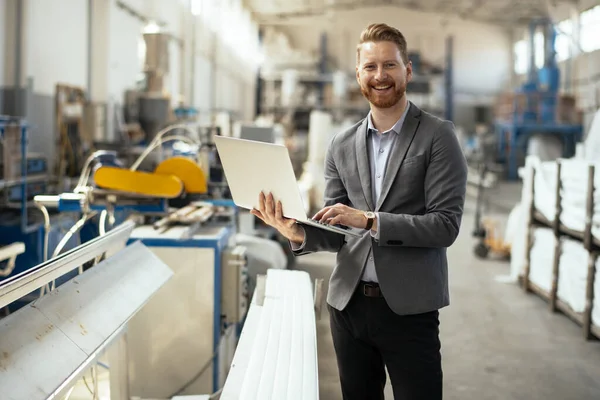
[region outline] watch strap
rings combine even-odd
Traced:
[[[366,224],[365,230],[371,230],[372,227],[374,222],[374,218],[367,218],[367,226]]]

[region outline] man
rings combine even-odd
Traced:
[[[252,212],[289,239],[295,254],[301,255],[319,251],[337,252],[337,263],[329,284],[328,301],[332,334],[338,363],[343,396],[347,400],[382,399],[386,378],[384,366],[388,369],[395,400],[442,400],[442,375],[439,332],[439,309],[449,305],[448,280],[446,248],[453,244],[459,232],[465,199],[467,167],[452,124],[422,111],[406,99],[406,87],[412,76],[412,66],[407,56],[406,40],[399,30],[384,24],[372,24],[362,32],[357,50],[356,76],[363,94],[369,101],[371,110],[368,116],[346,131],[334,136],[327,153],[325,171],[325,207],[313,217],[318,220],[365,230],[361,238],[348,237],[309,226],[301,226],[282,216],[281,203],[275,204],[271,195],[260,195],[260,208]]]

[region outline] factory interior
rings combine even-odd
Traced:
[[[330,278],[337,264],[335,251],[296,255],[286,237],[235,200],[215,138],[226,137],[285,147],[306,215],[311,217],[325,205],[326,157],[333,138],[367,117],[371,108],[357,80],[357,46],[362,31],[371,23],[387,23],[404,34],[413,75],[405,90],[408,101],[426,113],[451,122],[468,169],[460,233],[447,250],[450,305],[438,311],[445,400],[600,400],[600,221],[600,159],[600,2],[591,0],[1,0],[0,11],[0,400],[234,400],[339,400],[343,398],[327,303]],[[384,389],[386,399],[395,399],[389,378]]]

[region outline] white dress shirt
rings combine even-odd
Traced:
[[[371,113],[369,113],[368,118],[367,134],[370,139],[368,144],[371,178],[372,196],[373,204],[377,204],[379,199],[384,178],[389,155],[399,135],[410,105],[407,100],[406,108],[398,121],[387,131],[380,133],[373,125]],[[361,279],[368,282],[379,282],[376,274],[372,250],[370,250],[365,265]],[[378,239],[379,237],[379,225],[376,232],[371,231],[371,235]],[[377,224],[379,224],[379,218],[377,214]]]

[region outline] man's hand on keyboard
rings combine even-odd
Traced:
[[[276,229],[285,237],[289,240],[296,243],[301,244],[304,242],[304,230],[298,225],[294,219],[283,217],[282,205],[280,201],[275,202],[271,193],[265,196],[264,193],[259,193],[259,210],[255,209],[251,210],[251,213],[259,218],[268,225]]]
[[[367,223],[367,219],[363,211],[352,208],[343,204],[334,204],[336,205],[326,207],[315,214],[312,219],[318,221],[332,225],[341,225],[360,229],[364,229]]]

